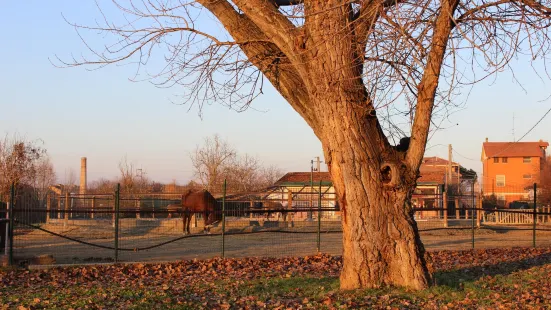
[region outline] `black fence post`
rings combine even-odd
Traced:
[[[222,255],[221,255],[223,259],[225,256],[225,204],[226,192],[226,188],[227,184],[226,183],[226,179],[224,179],[223,189],[222,206]]]
[[[120,189],[120,183],[118,183],[116,187],[115,196],[115,225],[115,238],[114,242],[115,252],[115,262],[119,261],[118,260],[118,252],[119,232],[119,217]]]
[[[471,218],[472,244],[472,248],[474,251],[475,245],[475,199],[474,182],[472,182],[471,187]],[[464,211],[467,212],[467,210]]]
[[[14,236],[14,213],[13,211],[16,205],[15,198],[15,183],[12,183],[10,192],[9,211],[8,209],[9,223],[8,235],[9,243],[9,264],[10,266],[14,264],[13,250]]]
[[[317,252],[320,253],[321,237],[321,217],[322,191],[322,182],[321,179],[319,184],[318,203],[318,216],[317,235]]]
[[[537,200],[537,185],[535,182],[533,186],[534,196],[533,217],[533,246],[535,249],[536,245],[536,234],[537,216],[537,204],[536,206]]]

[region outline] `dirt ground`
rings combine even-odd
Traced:
[[[259,257],[304,256],[317,253],[318,247],[317,222],[304,222],[284,223],[280,221],[270,221],[242,219],[229,219],[226,224],[227,234],[222,238],[220,226],[212,228],[211,234],[204,234],[201,228],[193,228],[190,236],[183,236],[181,222],[175,220],[153,221],[122,221],[120,226],[118,260],[126,262],[160,262],[187,259],[201,259],[221,256],[223,250],[226,257]],[[97,222],[75,223],[64,227],[60,224],[43,224],[41,228],[79,241],[91,243],[97,246],[88,245],[64,238],[39,230],[22,227],[16,230],[14,245],[14,257],[22,264],[33,264],[33,257],[49,254],[53,256],[57,264],[113,262],[115,257],[114,244],[114,230],[110,222]],[[448,249],[452,250],[471,249],[473,240],[470,220],[451,222],[445,230],[441,221],[418,222],[422,240],[428,250],[437,250]],[[533,241],[531,226],[520,226],[512,227],[484,226],[474,230],[474,248],[489,248],[523,246],[531,246]],[[342,254],[342,235],[339,221],[322,221],[319,246],[321,252],[336,255]],[[536,246],[551,246],[551,226],[539,226],[536,235]],[[139,249],[155,246],[166,242],[166,244],[145,250]]]

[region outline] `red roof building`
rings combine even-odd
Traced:
[[[489,142],[487,138],[483,144],[481,158],[483,165],[483,192],[485,196],[495,195],[498,200],[505,206],[512,201],[519,200],[528,199],[530,189],[534,184],[539,182],[541,172],[546,156],[546,149],[550,143],[541,140],[536,142]]]

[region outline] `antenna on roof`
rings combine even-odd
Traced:
[[[513,111],[513,121],[512,128],[513,142],[515,142],[515,115]]]

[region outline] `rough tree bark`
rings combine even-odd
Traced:
[[[325,156],[341,206],[343,234],[343,268],[340,279],[341,289],[351,289],[361,287],[378,287],[382,285],[396,285],[419,289],[427,287],[431,282],[424,256],[424,248],[420,239],[409,202],[415,183],[415,174],[405,165],[403,156],[397,152],[383,152],[374,156],[367,150],[367,141],[374,141],[371,133],[376,130],[368,118],[362,117],[346,122],[355,114],[352,107],[333,112],[334,117],[324,126],[327,130],[322,139]]]

